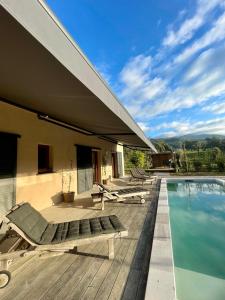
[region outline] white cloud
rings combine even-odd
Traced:
[[[124,90],[124,95],[129,94],[129,90],[132,89],[136,90],[135,89],[143,85],[148,78],[148,72],[149,74],[152,59],[151,56],[149,56],[139,55],[135,57],[130,59],[126,65],[125,65],[120,74],[120,79],[124,84],[124,85],[128,88]]]
[[[210,112],[214,114],[225,114],[225,100],[223,100],[218,103],[219,102],[213,102],[213,103],[208,105],[202,109],[203,111]]]
[[[215,97],[225,95],[225,46],[219,48],[207,50],[207,52],[200,55],[193,64],[192,64],[184,77],[184,80],[180,80],[178,87],[174,88],[168,88],[160,98],[159,100],[154,102],[143,110],[140,106],[139,115],[142,119],[144,119],[177,110],[186,108],[190,108],[214,98]]]
[[[185,81],[190,80],[197,77],[198,76],[203,73],[204,69],[205,69],[205,65],[207,64],[209,60],[211,55],[214,51],[213,49],[209,49],[201,54],[198,58],[192,65],[189,69],[187,73],[185,74],[184,79]]]
[[[168,131],[164,133],[163,136],[163,137],[167,138],[171,138],[177,136],[177,135],[176,131]]]
[[[163,41],[163,45],[166,46],[172,47],[177,45],[182,44],[191,39],[196,31],[203,25],[204,25],[207,20],[207,17],[209,13],[219,5],[223,5],[224,1],[218,0],[199,0],[197,3],[197,7],[195,15],[192,17],[187,19],[183,22],[178,30],[175,30],[169,29],[166,36]]]
[[[223,13],[216,21],[210,30],[206,32],[203,36],[194,42],[191,46],[186,48],[183,52],[176,57],[173,62],[175,64],[179,64],[183,63],[192,56],[201,50],[207,47],[212,45],[214,43],[219,42],[225,39],[225,13]]]
[[[199,56],[194,62],[188,70],[184,76],[184,81],[192,80],[203,74],[206,70],[206,69],[210,70],[212,69],[216,70],[217,69],[222,71],[221,66],[222,64],[224,67],[225,61],[224,57],[225,45],[222,46],[217,48],[218,49],[214,49],[212,48],[207,50],[200,54]]]
[[[183,122],[178,121],[174,121],[172,122],[168,122],[162,123],[154,128],[158,130],[165,129],[177,129],[179,126],[179,130],[184,131],[188,130],[189,126],[190,126],[189,121],[181,121]]]
[[[144,132],[149,131],[150,131],[151,128],[149,127],[147,123],[141,122],[137,122],[137,123],[139,126]]]
[[[151,67],[152,57],[147,55],[139,55],[129,60],[122,70],[120,74],[120,82],[122,85],[122,89],[120,95],[120,97],[124,100],[128,99],[129,101],[141,102],[153,99],[156,96],[162,93],[165,89],[166,85],[165,81],[158,77],[151,77]],[[132,103],[128,103],[131,105]]]
[[[225,97],[225,42],[225,12],[212,23],[209,23],[208,30],[200,38],[180,52],[175,58],[167,55],[166,48],[161,46],[154,57],[149,55],[141,54],[130,59],[123,67],[119,75],[119,95],[128,110],[137,121],[141,121],[138,125],[145,131],[150,131],[148,124],[151,118],[156,117],[160,117],[165,118],[167,114],[175,111],[179,112],[187,108],[187,112],[192,112],[191,108],[199,105],[199,111],[210,111],[216,114],[224,113],[225,107],[215,102],[217,97]],[[178,31],[173,31],[176,38],[176,42],[171,42],[171,46],[182,43],[192,38],[200,23],[205,24],[207,17],[218,4],[221,8],[224,1],[215,0],[209,1],[203,0],[199,0],[197,12],[193,17],[185,20]],[[181,121],[172,121],[155,127],[154,131],[162,131],[168,136],[173,136],[180,132],[184,134],[192,132],[192,125],[189,120]],[[222,128],[220,124],[207,124],[195,123],[203,130],[221,132]],[[195,54],[193,62],[187,66],[187,59]],[[201,22],[197,18],[202,17]],[[210,101],[214,103],[214,105],[210,105]],[[194,130],[198,132],[197,126]],[[170,58],[172,62],[168,62]]]
[[[172,124],[168,122],[164,123],[161,125],[161,129],[164,128],[168,129],[164,131],[163,130],[162,136],[166,137],[179,136],[188,134],[192,133],[197,134],[205,133],[214,134],[220,134],[224,135],[225,119],[225,117],[221,117],[223,118],[218,118],[205,121],[200,121],[196,122],[190,121],[186,121],[185,124],[182,120],[181,122],[177,121],[175,126],[174,127],[175,124]],[[157,130],[159,130],[158,129],[157,125],[155,128],[152,128],[152,131]],[[170,130],[173,129],[172,131]]]
[[[163,44],[165,46],[175,46],[179,44],[183,44],[184,43],[192,37],[195,30],[199,28],[203,23],[203,17],[197,15],[192,18],[185,21],[182,25],[180,29],[176,32],[172,30],[169,30],[169,31],[166,38],[164,39]]]

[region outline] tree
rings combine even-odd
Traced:
[[[156,140],[154,141],[153,142],[153,143],[156,148],[158,152],[168,152],[166,151],[172,152],[172,150],[171,146],[168,145],[165,141],[161,140]]]
[[[195,160],[194,159],[193,164],[196,172],[197,170],[199,172],[200,171],[202,166],[202,162],[199,160]]]
[[[134,167],[139,167],[147,169],[151,167],[152,162],[151,161],[151,155],[150,151],[145,151],[135,150],[127,148],[124,148],[124,153],[125,169],[130,169]]]
[[[221,172],[225,171],[225,158],[224,154],[222,154],[218,156],[216,160],[217,167],[220,172]]]
[[[215,146],[212,150],[212,158],[214,161],[218,159],[217,158],[221,155],[221,151],[220,148],[216,147]]]
[[[144,166],[145,160],[145,156],[143,152],[136,150],[134,151],[133,152],[130,158],[131,163],[136,167],[139,167],[143,168]]]

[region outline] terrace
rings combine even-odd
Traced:
[[[148,188],[152,191],[146,198],[145,204],[131,203],[128,198],[124,203],[119,203],[111,201],[105,202],[105,210],[101,211],[101,203],[94,204],[85,197],[75,200],[73,204],[61,204],[44,209],[41,213],[48,221],[59,222],[68,220],[112,214],[116,214],[127,228],[129,232],[128,237],[115,240],[115,257],[112,261],[107,259],[107,242],[91,244],[87,246],[79,247],[77,254],[64,254],[59,256],[43,258],[37,256],[29,256],[19,259],[12,264],[9,269],[12,275],[11,283],[0,292],[0,298],[5,300],[10,299],[144,299],[149,266],[158,196],[159,185],[159,181]]]
[[[123,204],[111,201],[105,202],[105,210],[101,211],[101,203],[93,203],[90,196],[90,190],[95,181],[103,182],[115,178],[124,177],[123,147],[130,147],[157,152],[154,146],[135,122],[66,31],[51,12],[43,1],[20,1],[20,3],[0,0],[0,8],[2,36],[0,96],[1,115],[0,134],[1,146],[0,157],[0,210],[3,215],[16,204],[25,201],[29,203],[42,214],[50,222],[61,222],[111,214],[115,214],[129,231],[128,237],[115,240],[115,257],[112,261],[107,258],[107,242],[95,243],[78,247],[78,252],[63,254],[59,256],[47,256],[29,255],[14,261],[9,267],[12,277],[10,284],[0,291],[0,299],[131,299],[144,299],[148,273],[157,204],[159,182],[151,186],[151,192],[144,204],[132,203],[128,199]],[[69,204],[60,202],[62,194],[72,192],[77,195],[75,201]],[[2,226],[0,234],[4,234],[6,229]],[[69,185],[64,188],[64,182]],[[5,269],[4,261],[1,267]]]

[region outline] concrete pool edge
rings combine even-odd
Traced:
[[[145,294],[145,300],[164,300],[166,299],[171,300],[176,299],[176,290],[174,268],[173,258],[172,243],[170,224],[169,213],[169,208],[167,186],[167,182],[190,180],[209,181],[213,180],[220,184],[225,186],[225,178],[221,176],[213,176],[215,177],[207,176],[191,176],[185,177],[177,176],[179,177],[167,178],[163,178],[161,181],[157,212],[154,233],[153,240],[151,257],[149,266],[149,270]]]
[[[169,209],[167,189],[167,179],[163,178],[161,181],[158,203],[157,213],[154,231],[153,241],[152,248],[149,270],[145,294],[145,300],[164,300],[166,299],[171,300],[176,299],[175,281],[174,272],[173,254],[169,214]]]

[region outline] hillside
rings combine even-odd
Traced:
[[[219,139],[224,139],[225,137],[225,135],[209,134],[186,134],[188,135],[179,136],[181,137],[168,138],[164,138],[162,139],[166,141],[168,140],[177,139],[181,141],[196,141],[208,139],[214,138]]]
[[[162,142],[170,146],[173,150],[180,149],[185,142],[186,149],[194,149],[198,146],[196,145],[200,143],[203,145],[201,146],[207,145],[207,148],[220,147],[222,142],[223,146],[224,145],[225,139],[225,135],[209,134],[189,134],[182,136],[178,137],[166,138],[158,138],[152,139],[150,140],[154,143],[158,143]]]

